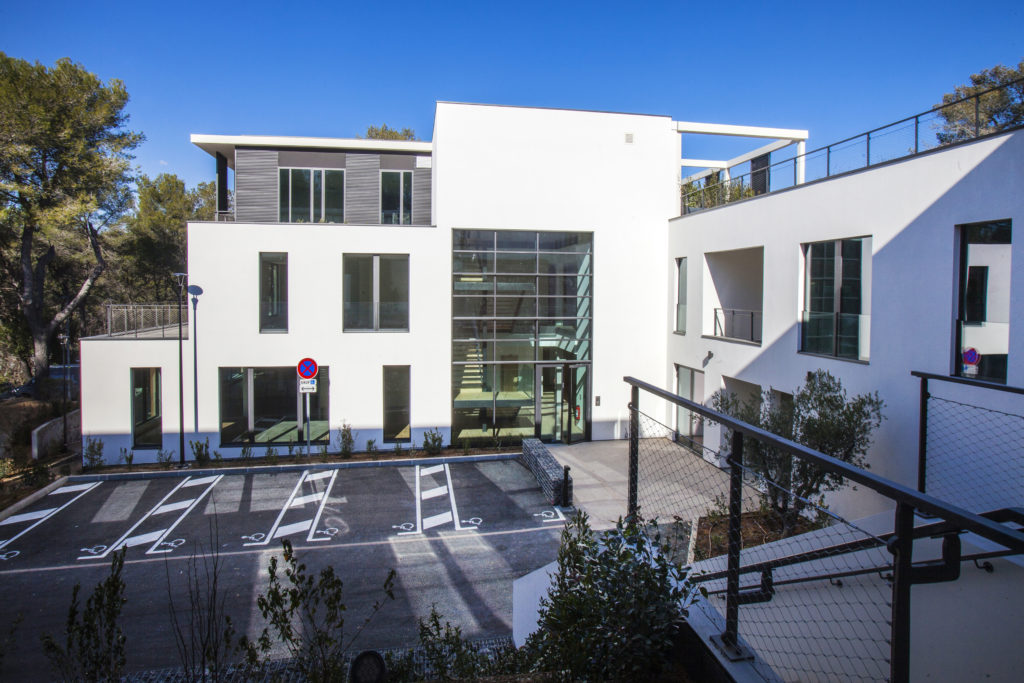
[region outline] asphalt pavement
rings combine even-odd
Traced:
[[[171,476],[93,481],[72,478],[54,491],[0,522],[0,637],[21,615],[0,676],[13,680],[49,680],[52,676],[39,642],[44,632],[61,638],[74,583],[83,584],[83,598],[108,574],[112,552],[127,546],[124,576],[127,600],[123,612],[129,672],[178,664],[171,628],[170,605],[186,608],[185,571],[196,556],[210,558],[215,547],[227,609],[239,632],[255,636],[263,626],[255,598],[267,585],[267,564],[286,538],[310,572],[331,564],[345,583],[348,632],[353,634],[379,599],[388,569],[396,569],[395,594],[361,635],[356,649],[399,647],[415,642],[418,618],[427,615],[433,604],[470,638],[506,636],[512,631],[512,580],[555,559],[563,515],[548,504],[529,470],[513,460],[384,467],[271,471],[243,474],[204,472]]]

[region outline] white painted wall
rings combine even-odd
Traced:
[[[453,228],[589,231],[594,232],[594,331],[592,392],[602,403],[592,407],[593,439],[619,438],[627,422],[628,386],[622,382],[623,375],[658,376],[664,367],[666,325],[673,313],[674,263],[664,262],[667,218],[678,215],[679,138],[669,117],[510,107],[437,103],[434,134],[434,207],[438,229],[446,232]],[[626,143],[626,133],[633,134],[633,143]]]
[[[666,268],[674,265],[676,257],[688,257],[691,264],[702,263],[705,254],[739,249],[764,248],[763,344],[755,347],[693,334],[667,334],[669,351],[663,386],[670,386],[674,362],[706,371],[705,400],[722,387],[724,375],[789,392],[801,384],[808,371],[823,367],[839,377],[850,394],[878,391],[886,403],[884,421],[869,458],[873,473],[911,485],[916,483],[918,423],[918,380],[910,376],[911,369],[947,374],[952,370],[957,268],[956,225],[988,220],[1012,219],[1014,231],[1010,275],[1010,348],[1008,384],[1024,385],[1024,297],[1019,295],[1024,278],[1024,198],[1019,181],[1024,175],[1024,133],[1017,132],[769,195],[670,221],[669,250],[662,258]],[[870,361],[866,364],[799,353],[799,317],[803,304],[802,244],[808,242],[871,235],[870,314]],[[689,301],[687,330],[700,330],[708,281],[699,268],[688,269]],[[844,510],[858,516],[875,508],[863,491]]]

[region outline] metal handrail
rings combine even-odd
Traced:
[[[963,142],[977,139],[989,135],[1003,133],[1018,129],[1024,126],[1011,126],[991,132],[982,133],[978,127],[979,105],[982,97],[991,93],[1024,84],[1024,78],[1020,78],[953,101],[935,106],[927,110],[811,150],[728,179],[719,181],[711,185],[704,185],[682,195],[681,208],[684,215],[690,211],[687,200],[690,196],[703,195],[709,191],[722,186],[732,186],[738,181],[741,188],[744,184],[743,178],[752,178],[757,174],[763,174],[770,179],[772,170],[790,163],[794,164],[793,186],[798,185],[796,173],[796,161],[800,159],[806,160],[822,152],[826,153],[826,172],[822,179],[838,176],[851,171],[866,168],[893,160],[887,159],[871,164],[871,135],[914,121],[914,151],[894,158],[907,158],[920,154],[920,122],[921,118],[964,103],[975,100],[975,132],[971,138],[938,144],[938,148],[946,147]],[[830,166],[831,153],[833,149],[861,139],[866,138],[866,155],[864,167],[832,173]],[[728,200],[708,206],[693,207],[701,209],[728,204]],[[768,190],[762,194],[770,194],[772,190]]]
[[[951,504],[804,446],[690,400],[681,397],[630,376],[625,376],[624,381],[628,384],[699,414],[732,430],[751,437],[783,452],[814,463],[822,468],[873,490],[897,502],[908,504],[924,512],[958,524],[964,531],[970,531],[1024,555],[1024,533],[1020,532]]]

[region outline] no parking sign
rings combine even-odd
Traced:
[[[978,374],[978,366],[980,362],[980,355],[976,348],[972,347],[968,347],[962,351],[963,374],[966,376],[974,376]]]

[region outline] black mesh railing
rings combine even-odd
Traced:
[[[1024,553],[1024,534],[1018,528],[1024,517],[1018,510],[1001,510],[979,515],[815,451],[631,377],[625,379],[631,386],[628,512],[656,518],[681,560],[691,566],[691,577],[709,593],[697,606],[721,631],[711,639],[724,658],[750,661],[767,679],[806,680],[910,680],[910,586],[953,581],[959,577],[961,562]],[[879,494],[895,507],[895,516],[877,515],[856,524],[833,513],[818,502],[793,494],[799,468],[816,467],[857,486],[859,495]],[[689,442],[680,443],[673,429],[640,410],[641,390],[646,401],[656,398],[683,408],[724,429],[726,446],[717,451]],[[961,553],[960,535],[970,531],[990,541],[993,549],[972,555]],[[769,457],[789,466],[756,467]],[[920,546],[915,560],[915,541],[935,538]]]
[[[785,189],[797,184],[831,177],[930,151],[934,149],[1018,128],[1024,125],[1024,78],[967,97],[944,103],[927,111],[808,152],[777,161],[762,169],[752,170],[749,161],[728,169],[728,177],[719,172],[683,185],[681,191],[681,211],[683,215],[726,204],[769,192]],[[802,180],[799,169],[800,163],[804,167]]]
[[[915,372],[921,383],[921,437],[919,457],[919,490],[976,512],[1024,506],[1024,390],[961,378]]]
[[[188,338],[188,306],[180,306],[176,303],[131,304],[106,304],[106,320],[107,336],[118,337],[128,336],[138,338],[177,339],[179,334],[179,320],[183,338]]]

